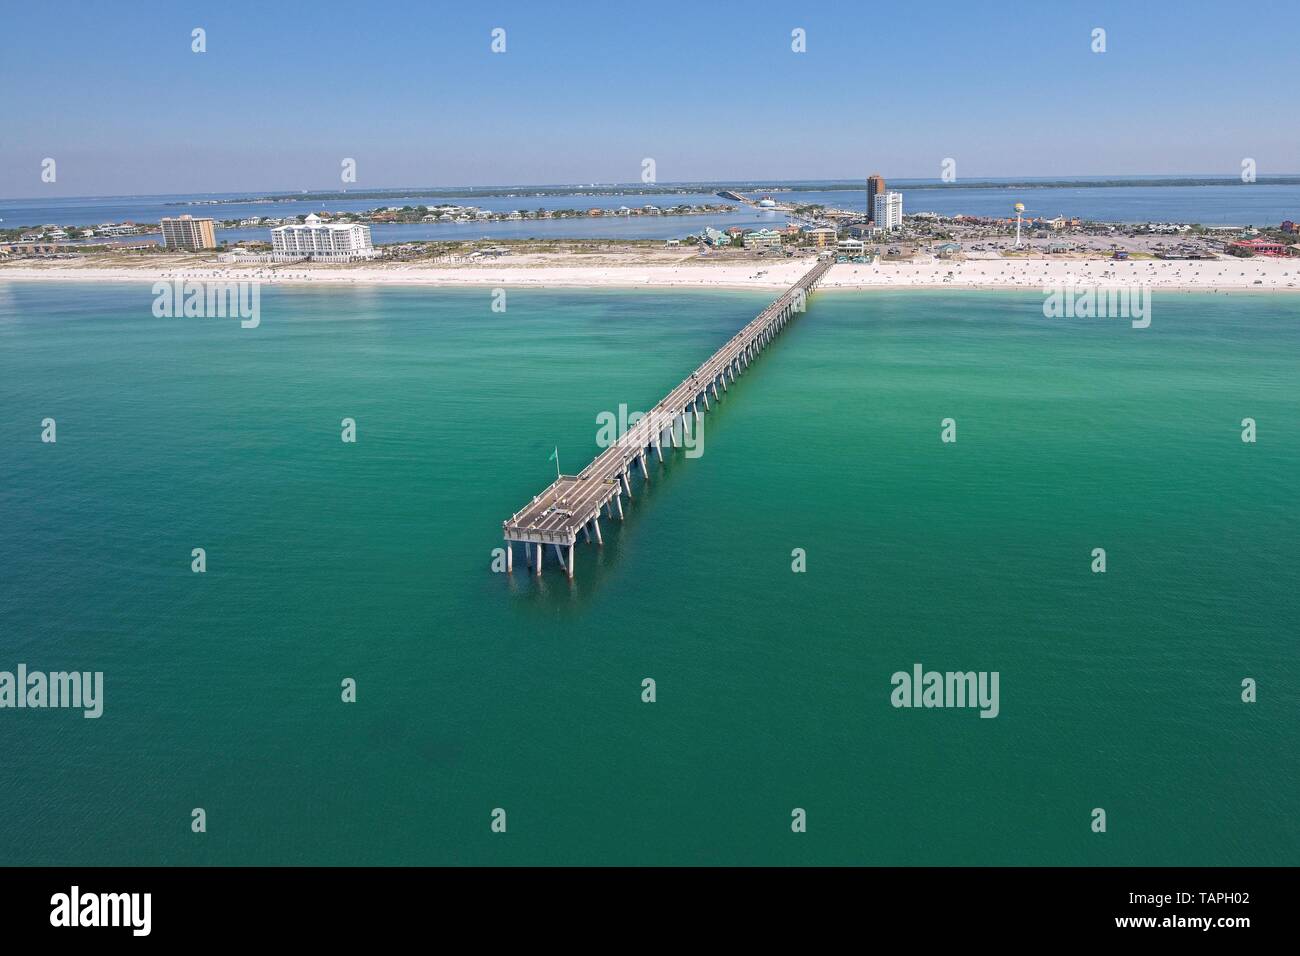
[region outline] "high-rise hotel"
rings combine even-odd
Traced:
[[[337,223],[323,222],[315,213],[307,216],[302,224],[289,224],[272,229],[273,257],[278,260],[290,260],[311,257],[314,261],[343,262],[375,257],[369,225],[354,223]]]
[[[875,228],[881,230],[889,230],[901,228],[903,219],[903,194],[899,192],[888,191],[875,196],[873,210],[873,223]]]
[[[876,197],[885,193],[886,189],[885,179],[878,173],[872,173],[867,180],[867,214],[868,222],[875,223],[875,211]]]
[[[210,218],[194,218],[189,215],[183,215],[178,218],[162,218],[160,223],[164,248],[196,251],[216,248],[214,220]]]

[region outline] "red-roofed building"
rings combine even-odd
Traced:
[[[1235,241],[1229,244],[1229,251],[1235,250],[1253,255],[1276,257],[1284,257],[1294,255],[1294,250],[1280,242],[1276,242],[1269,240],[1256,238],[1252,239]]]

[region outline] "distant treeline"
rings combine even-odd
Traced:
[[[639,184],[602,186],[506,187],[493,188],[447,187],[395,190],[310,192],[208,200],[173,201],[167,205],[209,205],[260,202],[363,200],[430,199],[461,199],[513,197],[521,199],[551,196],[597,196],[694,194],[714,191],[723,187],[677,184],[660,186]]]
[[[865,188],[864,181],[790,182],[748,183],[731,182],[654,184],[615,184],[590,186],[482,187],[448,187],[359,191],[336,191],[272,194],[261,196],[198,201],[174,201],[168,206],[211,205],[257,202],[324,201],[334,200],[457,199],[516,197],[575,196],[671,195],[732,191],[744,193],[801,191],[859,191]],[[947,189],[1005,189],[1026,190],[1052,188],[1182,187],[1247,185],[1237,177],[1181,177],[1177,178],[1127,178],[1076,180],[1028,180],[1006,181],[972,180],[947,183],[936,180],[891,180],[889,184],[912,190]],[[1300,185],[1300,175],[1260,176],[1256,185]]]
[[[968,181],[949,183],[934,181],[897,181],[898,187],[916,190],[925,189],[1009,189],[1024,190],[1048,188],[1088,188],[1200,186],[1220,186],[1247,185],[1239,177],[1195,178],[1183,178],[1082,180],[1032,181]],[[1300,185],[1300,176],[1259,177],[1255,185]],[[860,184],[837,185],[825,187],[825,189],[862,189]]]
[[[1025,190],[1051,188],[1090,188],[1198,186],[1219,186],[1248,185],[1236,177],[1183,177],[1179,178],[1130,178],[1087,180],[1018,180],[1014,181],[966,180],[948,183],[937,180],[886,180],[887,187],[911,190],[976,189],[1004,189]],[[786,191],[821,192],[844,191],[862,191],[865,187],[864,182],[850,181],[822,183],[774,184],[768,187],[728,186],[723,188],[739,192]],[[1259,176],[1256,185],[1300,185],[1300,175]]]

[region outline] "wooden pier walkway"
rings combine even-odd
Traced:
[[[563,475],[503,523],[508,572],[513,570],[513,543],[523,543],[525,558],[537,574],[542,573],[544,546],[550,545],[570,579],[574,572],[574,549],[579,532],[601,544],[600,513],[603,507],[609,517],[623,518],[622,495],[632,498],[632,475],[634,463],[648,482],[648,457],[652,450],[662,462],[665,441],[676,448],[678,424],[684,430],[710,408],[709,397],[717,402],[719,395],[782,330],[794,315],[805,311],[807,298],[835,260],[822,260],[716,352],[577,475]]]

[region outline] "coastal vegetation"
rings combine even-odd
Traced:
[[[594,184],[586,186],[492,187],[447,187],[403,189],[305,191],[252,197],[243,196],[201,200],[178,200],[174,205],[220,205],[230,203],[324,201],[343,199],[428,199],[482,197],[618,196],[688,195],[723,191],[776,193],[790,190],[795,187],[820,191],[860,191],[863,187],[861,180],[809,181],[772,185],[755,182],[711,182],[660,184]],[[1003,189],[1172,187],[1244,185],[1239,176],[1178,177],[1018,180],[972,179],[949,183],[938,180],[898,179],[893,183],[912,189]],[[1300,175],[1258,176],[1257,183],[1279,185],[1300,185]]]

